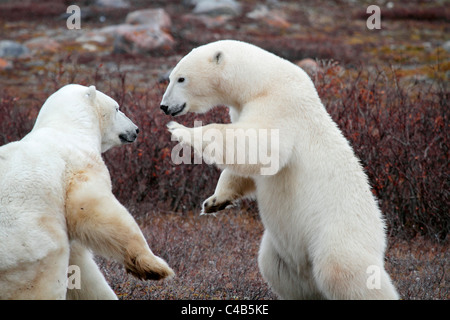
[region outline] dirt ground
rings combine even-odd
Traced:
[[[238,209],[229,209],[215,216],[200,216],[198,212],[186,214],[152,212],[140,221],[145,235],[153,251],[165,259],[177,274],[173,279],[160,282],[148,282],[137,280],[125,272],[123,267],[115,262],[99,259],[100,265],[112,287],[121,299],[232,299],[241,300],[255,299],[268,300],[277,299],[260,275],[257,264],[257,254],[264,227],[257,216]],[[386,268],[399,292],[402,300],[427,300],[431,299],[446,300],[450,298],[449,281],[450,254],[448,246],[437,244],[422,238],[418,238],[408,241],[390,238],[386,257]]]

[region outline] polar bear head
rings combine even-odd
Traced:
[[[226,64],[224,58],[224,52],[219,48],[210,48],[206,45],[192,50],[189,54],[182,58],[172,71],[169,77],[169,84],[162,99],[160,107],[166,114],[174,116],[182,115],[191,112],[202,113],[207,111],[212,107],[223,103],[220,85],[224,76],[224,68]]]
[[[265,90],[274,84],[268,74],[277,68],[273,63],[273,57],[280,58],[251,44],[234,40],[221,40],[197,47],[181,59],[172,71],[169,77],[170,82],[163,96],[160,107],[166,114],[174,116],[182,115],[188,112],[203,113],[216,106],[222,105],[236,107],[246,103],[256,96],[263,95]],[[283,72],[277,69],[277,73]]]
[[[99,91],[93,86],[87,87],[75,84],[71,84],[63,87],[49,97],[42,107],[37,118],[33,131],[45,127],[49,127],[59,129],[69,134],[92,135],[100,144],[102,153],[113,147],[120,145],[135,142],[139,129],[131,120],[120,111],[118,103],[110,97]]]

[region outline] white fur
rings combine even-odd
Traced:
[[[351,147],[325,109],[311,80],[303,70],[291,63],[257,47],[243,42],[227,40],[211,43],[195,49],[180,61],[170,75],[170,83],[161,102],[169,114],[183,114],[187,112],[204,112],[217,105],[225,105],[230,108],[231,124],[211,124],[203,127],[187,128],[172,121],[168,126],[173,135],[182,139],[182,132],[189,131],[193,138],[198,130],[214,129],[224,131],[231,128],[279,128],[279,170],[272,176],[259,175],[261,164],[225,164],[220,166],[224,169],[214,194],[203,203],[204,211],[211,212],[222,209],[229,203],[255,192],[265,230],[260,249],[258,260],[262,275],[281,298],[290,299],[326,298],[331,299],[397,299],[398,295],[384,269],[384,253],[386,244],[385,227],[379,208],[371,192],[367,178]],[[374,289],[367,286],[370,274],[366,272],[371,265],[380,270],[380,289]],[[219,164],[223,159],[208,159]],[[195,145],[195,140],[183,142]],[[176,80],[181,77],[185,80],[180,83]],[[180,106],[185,109],[179,112]]]
[[[112,215],[120,206],[111,193],[110,178],[100,154],[112,147],[133,141],[137,134],[135,125],[119,110],[116,102],[92,86],[88,88],[80,85],[67,85],[49,97],[41,109],[32,131],[21,140],[0,147],[0,299],[66,299],[67,283],[67,272],[69,263],[78,265],[81,269],[82,289],[67,296],[82,298],[116,299],[115,295],[103,277],[93,260],[88,248],[96,248],[87,241],[75,238],[80,233],[74,224],[78,217],[75,211],[67,209],[69,203],[75,207],[82,205],[78,201],[86,198],[72,197],[68,193],[69,186],[77,190],[85,189],[83,183],[76,181],[82,172],[87,172],[89,168],[98,170],[98,175],[86,175],[84,181],[88,179],[98,187],[90,191],[90,197],[95,198],[97,193],[107,198],[113,204],[103,212],[96,212],[86,225],[103,216]],[[91,239],[100,239],[97,233],[111,227],[105,224],[99,226],[91,235]],[[129,220],[135,234],[137,226],[126,211],[120,215]],[[108,247],[108,239],[103,239],[101,247]],[[106,253],[111,254],[111,250],[103,249]]]

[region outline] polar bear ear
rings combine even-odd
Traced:
[[[92,85],[88,88],[86,95],[86,96],[92,100],[94,100],[96,96],[96,87]]]
[[[212,62],[213,62],[219,65],[220,64],[222,63],[223,59],[223,52],[219,51],[217,51],[213,56]]]

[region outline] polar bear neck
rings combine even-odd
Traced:
[[[88,145],[100,153],[101,151],[101,137],[99,121],[94,113],[83,105],[82,107],[77,101],[71,102],[67,102],[63,105],[53,103],[57,101],[51,101],[47,100],[39,113],[35,124],[30,134],[41,129],[51,130],[58,136],[73,137],[69,141],[71,140],[80,142],[85,141],[87,146]]]
[[[271,96],[278,97],[282,95],[289,97],[298,92],[298,84],[313,85],[305,82],[310,82],[310,78],[299,68],[287,60],[277,56],[272,53],[250,44],[232,40],[223,40],[202,47],[205,52],[221,52],[223,56],[220,68],[221,72],[216,72],[221,75],[217,81],[217,98],[220,100],[218,105],[227,105],[230,109],[230,117],[237,119],[241,116],[245,106],[249,103],[253,103],[258,100],[263,100],[267,105],[267,97]]]

